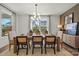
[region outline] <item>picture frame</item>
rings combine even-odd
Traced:
[[[73,23],[74,21],[74,13],[72,13],[66,16],[65,17],[65,24]]]

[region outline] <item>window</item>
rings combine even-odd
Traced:
[[[34,33],[35,32],[39,30],[43,35],[47,29],[48,33],[49,31],[49,16],[41,16],[40,19],[36,20],[35,19],[31,19],[31,18],[30,16],[31,22],[31,31],[32,29]]]
[[[10,32],[12,30],[11,19],[10,17],[3,17],[6,15],[1,15],[3,16],[2,19],[1,23],[2,29],[2,36],[6,36],[9,30]]]

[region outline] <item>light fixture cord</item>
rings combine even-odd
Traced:
[[[37,21],[37,16],[38,18],[37,13],[37,4],[35,4],[35,7],[36,11],[35,9],[36,13],[36,19]]]

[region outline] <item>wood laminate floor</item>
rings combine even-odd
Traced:
[[[56,52],[56,54],[54,54],[53,49],[49,48],[48,50],[47,48],[47,54],[44,54],[44,51],[42,55],[40,51],[42,50],[38,49],[35,49],[34,55],[33,53],[32,55],[32,51],[33,50],[29,49],[28,55],[26,55],[26,50],[25,49],[21,49],[19,52],[19,56],[74,56],[65,49],[63,47],[60,52]],[[4,52],[0,53],[0,56],[17,56],[17,55],[13,53],[13,47],[9,52],[9,49],[5,50]]]

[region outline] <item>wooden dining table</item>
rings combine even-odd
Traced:
[[[13,37],[14,44],[13,49],[15,54],[16,53],[17,47],[16,43],[17,45],[16,41],[16,37]],[[57,51],[60,51],[60,39],[56,39],[57,49]],[[28,40],[30,38],[31,40],[32,36],[28,36]]]

